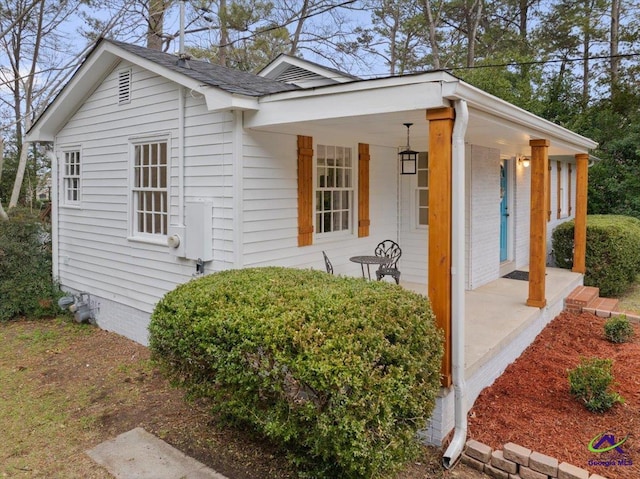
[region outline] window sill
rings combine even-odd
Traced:
[[[62,204],[61,203],[60,208],[66,209],[77,210],[81,210],[82,208],[81,204]]]
[[[168,247],[167,241],[168,237],[166,236],[155,237],[135,236],[127,236],[127,241],[135,243],[140,243]]]

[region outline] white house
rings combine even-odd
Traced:
[[[348,261],[351,256],[372,253],[376,244],[385,239],[396,240],[404,251],[399,264],[403,284],[417,286],[430,296],[439,322],[447,334],[447,354],[443,368],[443,409],[453,395],[451,384],[456,380],[456,341],[461,339],[465,292],[472,292],[517,269],[529,269],[529,295],[520,301],[534,311],[546,309],[545,277],[551,231],[556,224],[576,217],[576,269],[579,273],[585,240],[579,237],[586,214],[586,175],[589,151],[596,143],[488,94],[443,71],[364,80],[296,58],[281,56],[257,76],[116,41],[101,40],[62,92],[28,131],[28,141],[53,143],[53,273],[67,291],[88,293],[97,324],[145,344],[150,313],[163,294],[196,275],[228,269],[270,265],[305,268],[324,268],[321,251],[327,251],[337,274],[361,276],[360,265]],[[408,144],[406,123],[411,123],[410,147],[420,152],[416,174],[402,174],[397,152]],[[441,441],[454,425],[445,417],[433,441]]]

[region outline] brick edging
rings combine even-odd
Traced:
[[[492,448],[475,440],[467,440],[466,447],[461,458],[462,463],[496,479],[607,479],[599,474],[591,474],[586,470],[564,462],[560,463],[557,459],[528,449],[513,443],[508,443],[504,445],[502,450]]]
[[[601,298],[599,295],[599,288],[590,286],[577,286],[574,290],[565,300],[564,310],[576,314],[587,312],[602,318],[607,318],[619,315],[625,315],[630,322],[636,323],[640,323],[640,315],[632,312],[622,311],[618,310],[618,300],[609,298]]]

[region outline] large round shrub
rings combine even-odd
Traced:
[[[614,215],[588,215],[587,220],[585,285],[599,287],[602,296],[617,296],[626,291],[635,280],[640,270],[640,220],[633,217]],[[556,227],[552,236],[554,258],[557,265],[562,268],[571,268],[573,264],[574,226],[574,221],[569,221]]]
[[[383,282],[367,282],[360,279],[332,276],[320,271],[267,267],[220,272],[181,285],[162,299],[153,313],[150,326],[150,345],[154,355],[182,385],[195,394],[213,399],[217,411],[254,429],[286,447],[298,464],[316,477],[347,478],[375,477],[395,469],[412,458],[419,448],[415,433],[425,425],[432,411],[440,382],[439,373],[442,354],[442,340],[426,297]]]

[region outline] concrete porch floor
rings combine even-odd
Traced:
[[[526,306],[528,294],[528,281],[500,278],[474,290],[465,292],[465,376],[469,379],[484,365],[498,354],[547,311],[553,315],[549,320],[562,311],[564,299],[578,286],[582,284],[582,275],[565,269],[547,267],[546,288],[547,307],[542,309]],[[403,287],[422,294],[426,294],[426,285],[417,283],[401,282]],[[527,268],[520,269],[526,272]]]

